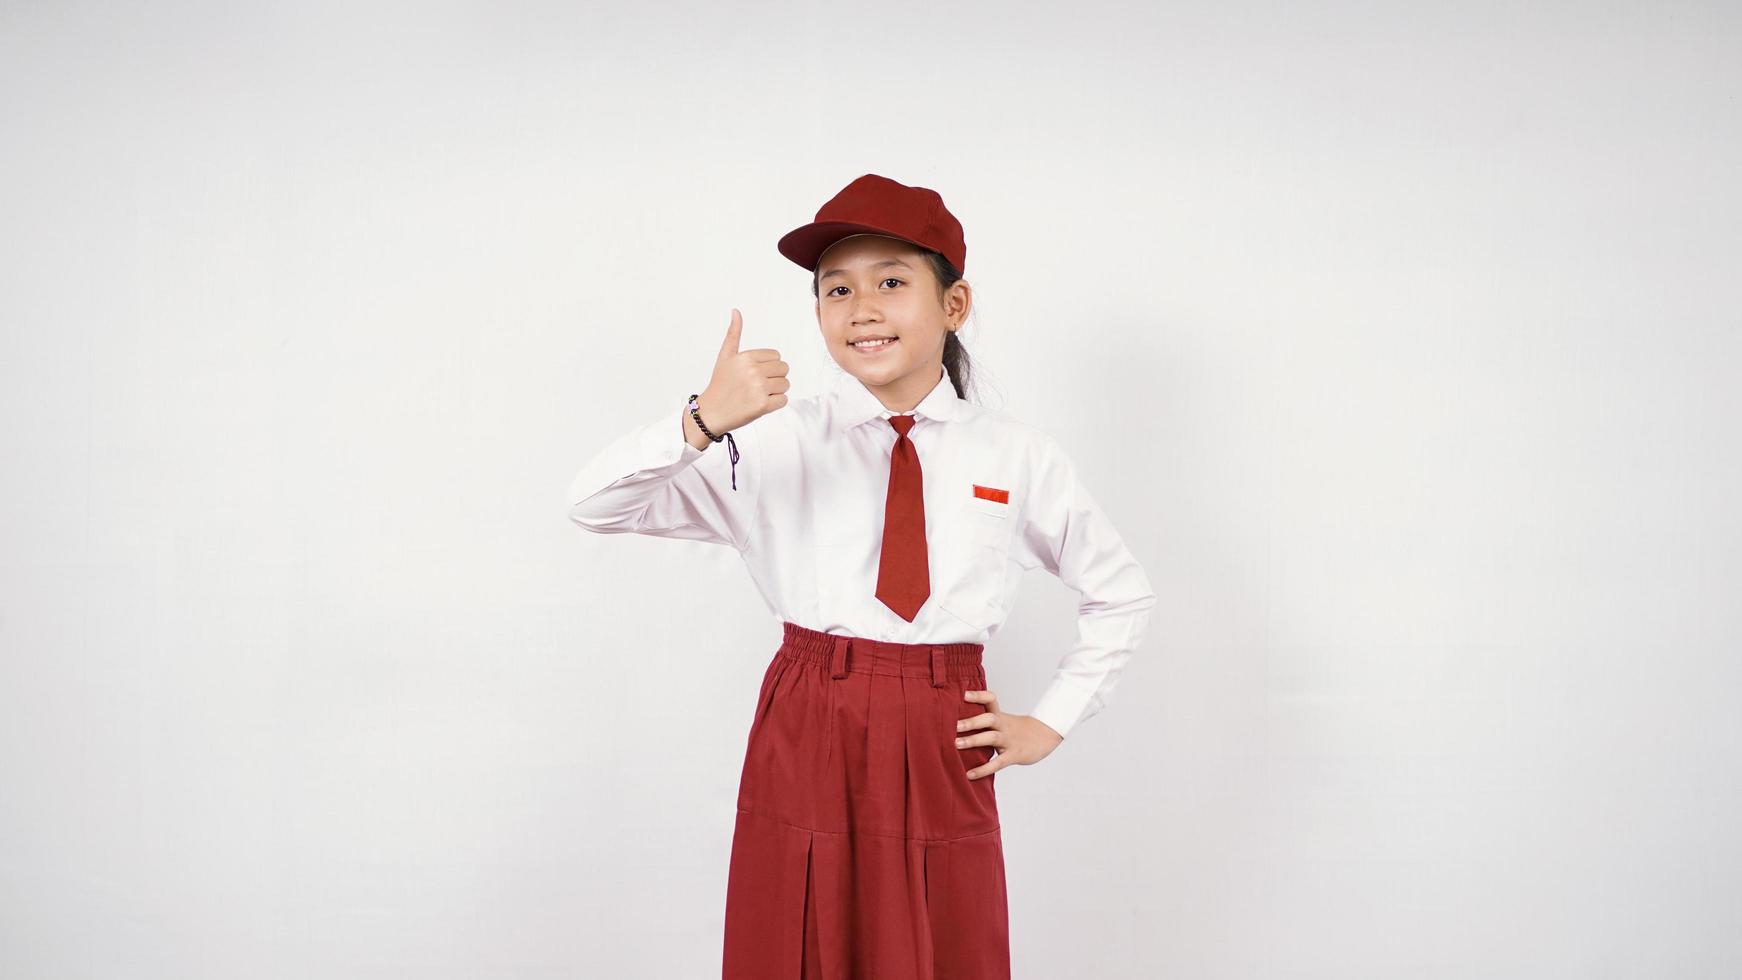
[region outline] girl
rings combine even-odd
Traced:
[[[1149,581],[1056,443],[1041,430],[964,400],[970,365],[957,333],[971,306],[962,229],[936,192],[867,173],[777,243],[780,253],[809,272],[822,341],[844,372],[828,393],[788,403],[787,365],[773,349],[740,350],[741,316],[734,310],[708,384],[672,421],[670,411],[622,436],[587,463],[570,486],[569,517],[584,528],[714,542],[738,549],[784,635],[761,681],[741,776],[726,898],[723,976],[731,980],[1001,980],[1010,976],[1005,878],[993,774],[1046,758],[1076,725],[1103,708],[1145,630],[1155,599]],[[1024,570],[1042,567],[1082,594],[1075,640],[1029,715],[1005,711],[987,682],[981,651],[1004,621]]]

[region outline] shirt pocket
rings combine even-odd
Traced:
[[[950,541],[953,555],[960,562],[958,575],[939,600],[947,612],[975,629],[989,629],[1004,619],[1003,597],[1014,524],[1014,504],[973,496],[964,501],[954,519],[960,522],[960,530]]]

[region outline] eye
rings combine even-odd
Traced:
[[[899,279],[898,277],[887,277],[879,283],[882,284],[893,282],[899,285],[904,284],[904,280]],[[829,296],[834,296],[838,290],[846,289],[845,285],[837,285],[822,295]]]

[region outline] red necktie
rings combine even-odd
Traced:
[[[929,595],[928,557],[926,543],[922,473],[916,450],[907,434],[916,421],[912,415],[893,415],[888,420],[898,433],[891,459],[876,597],[905,620],[911,622]]]

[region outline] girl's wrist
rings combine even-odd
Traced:
[[[724,430],[718,427],[718,416],[715,417],[716,426],[709,426],[701,411],[703,394],[691,394],[686,405],[686,412],[695,424],[699,432],[711,441],[720,442],[724,436]]]
[[[686,443],[699,451],[705,451],[712,441],[697,425],[694,419],[686,408],[682,416],[682,427]]]
[[[732,489],[737,490],[735,470],[739,455],[735,442],[729,430],[718,433],[710,430],[700,414],[700,401],[701,395],[692,393],[686,406],[687,417],[686,428],[693,424],[698,434],[709,441],[718,443],[722,438],[727,442],[729,458],[732,465]],[[702,450],[706,445],[696,447]]]

